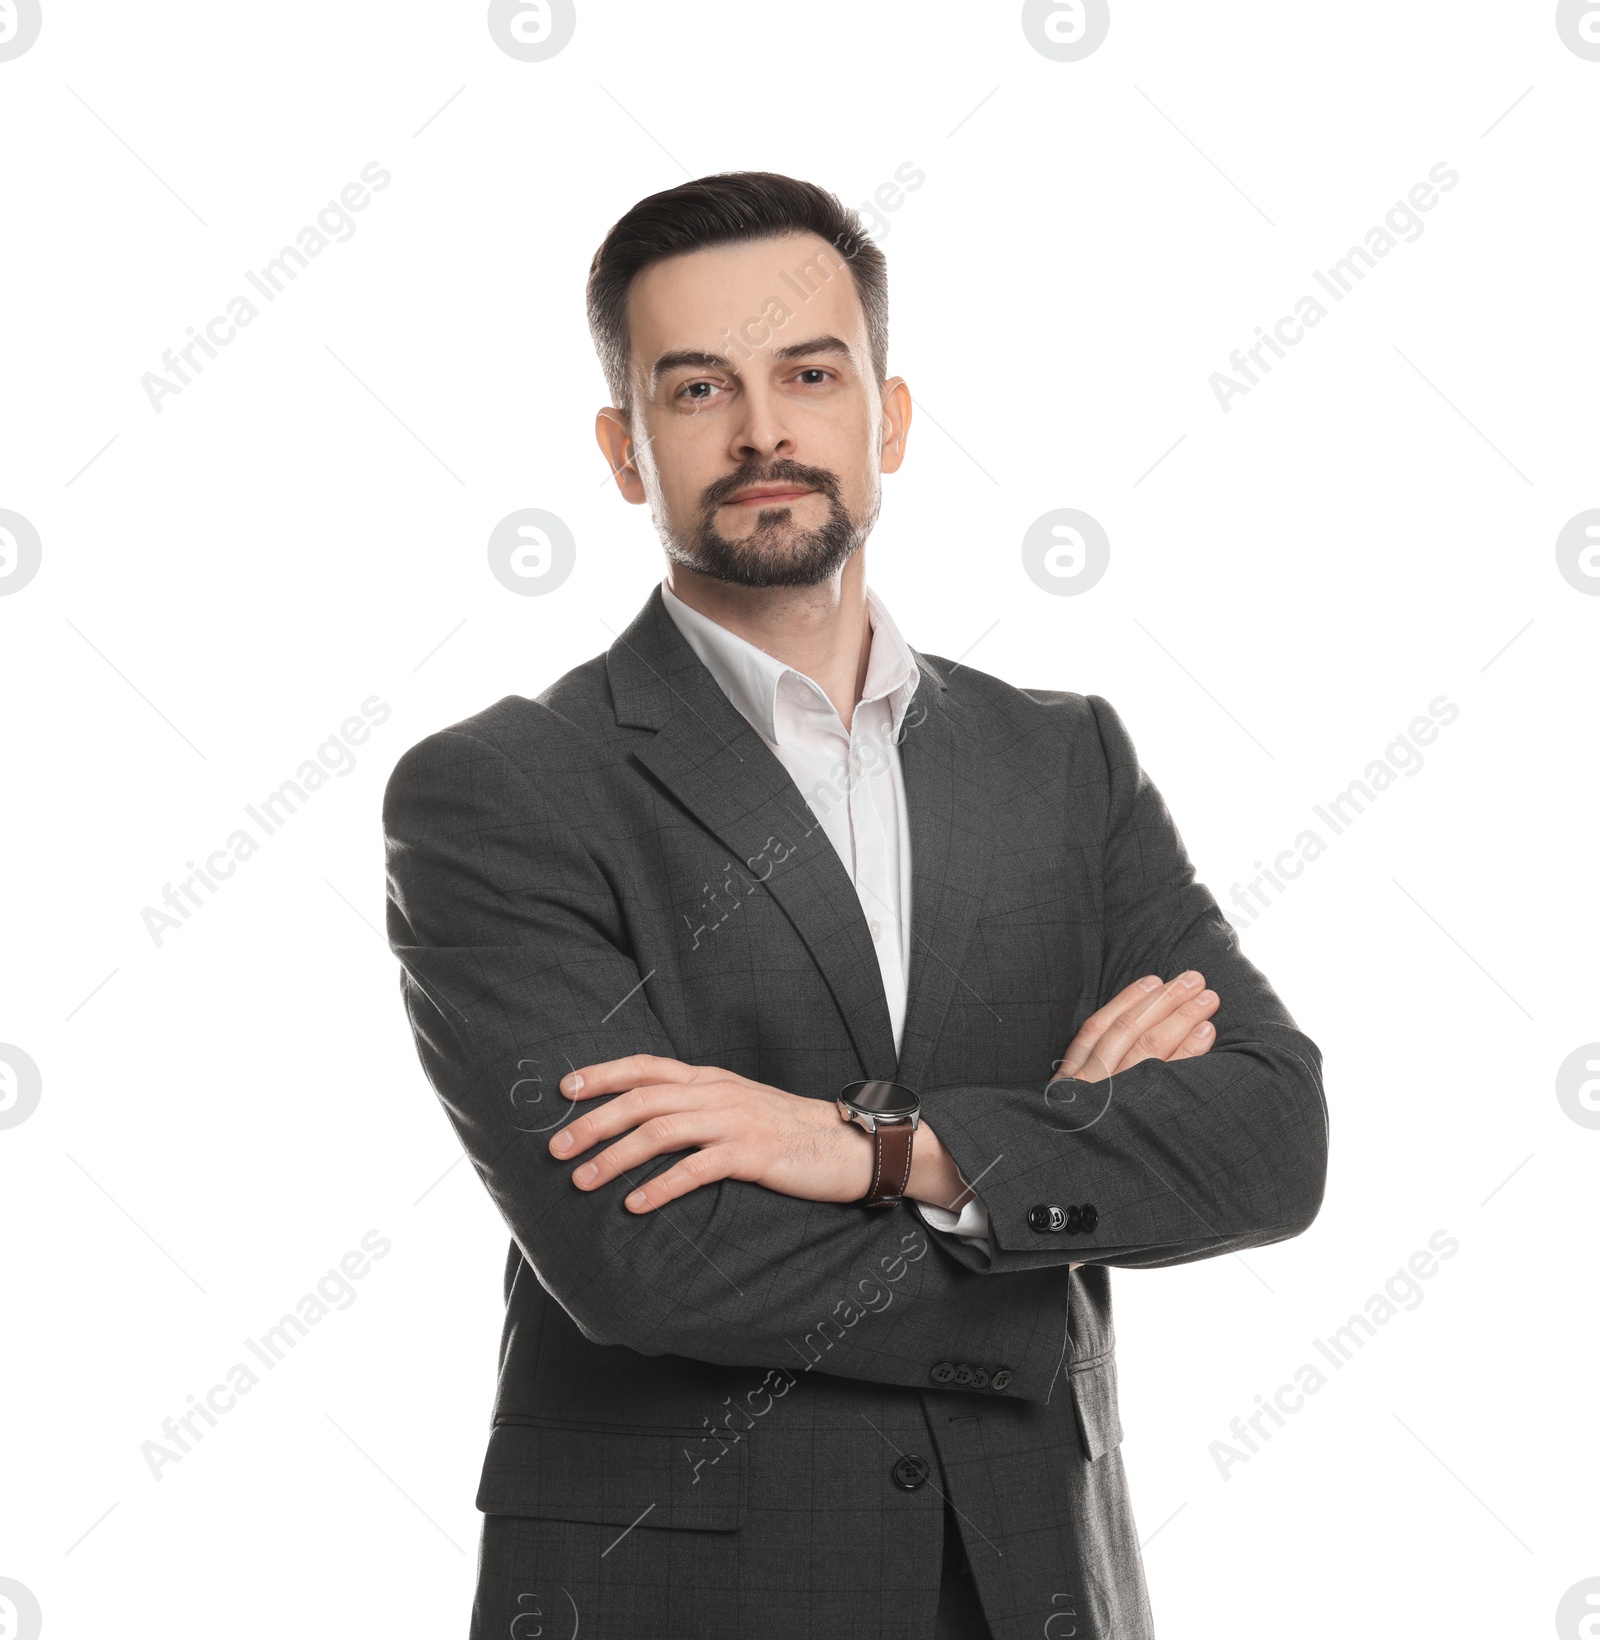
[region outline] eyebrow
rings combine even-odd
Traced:
[[[674,350],[661,355],[650,371],[650,382],[652,387],[668,372],[681,368],[722,369],[737,373],[737,367],[723,355],[697,350]],[[821,355],[836,355],[851,356],[851,350],[847,343],[835,336],[827,335],[788,345],[775,351],[771,357],[777,362],[785,362],[801,357]]]

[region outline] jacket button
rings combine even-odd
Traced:
[[[892,1466],[891,1475],[895,1483],[904,1490],[913,1491],[921,1487],[928,1479],[930,1468],[926,1460],[917,1455],[904,1455]]]
[[[939,1362],[931,1369],[930,1376],[935,1383],[942,1384],[950,1382],[956,1375],[956,1370],[953,1364],[946,1361]]]
[[[1040,1233],[1059,1233],[1067,1223],[1067,1216],[1059,1206],[1052,1204],[1038,1204],[1029,1210],[1027,1222],[1032,1229]]]
[[[963,1363],[956,1366],[954,1374],[954,1381],[958,1384],[963,1386],[970,1385],[974,1379],[974,1370],[970,1365]]]
[[[972,1386],[979,1389],[985,1389],[990,1385],[991,1377],[987,1370],[980,1367],[974,1370],[972,1381]]]
[[[1073,1205],[1067,1210],[1065,1222],[1065,1230],[1071,1234],[1078,1234],[1083,1230],[1081,1210],[1077,1205]]]
[[[1013,1374],[1010,1369],[1002,1367],[994,1373],[990,1382],[991,1389],[997,1392],[1004,1392],[1013,1380]]]
[[[1096,1207],[1092,1204],[1084,1204],[1079,1212],[1083,1232],[1093,1232],[1098,1222],[1099,1217]]]

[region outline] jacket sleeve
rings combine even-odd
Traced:
[[[1054,1268],[995,1285],[964,1265],[904,1206],[883,1210],[799,1200],[737,1179],[712,1182],[647,1215],[631,1215],[621,1204],[631,1188],[679,1159],[671,1154],[590,1193],[571,1184],[572,1162],[549,1155],[549,1136],[574,1110],[556,1086],[568,1069],[641,1051],[683,1058],[649,1002],[652,975],[638,970],[618,908],[627,886],[608,878],[570,821],[579,804],[475,734],[447,729],[414,746],[394,769],[385,797],[389,941],[402,966],[402,991],[420,1060],[458,1136],[535,1275],[590,1340],[651,1355],[676,1354],[715,1363],[819,1370],[844,1377],[926,1389],[942,1361],[1009,1369],[1005,1394],[1046,1403],[1065,1350],[1069,1285]]]
[[[1107,701],[1089,696],[1106,761],[1101,995],[1080,1000],[1072,1029],[1146,972],[1170,979],[1192,967],[1219,996],[1213,1045],[1205,1056],[1170,1063],[1152,1059],[1100,1082],[944,1088],[923,1094],[926,1117],[968,1180],[977,1180],[988,1212],[992,1260],[964,1259],[972,1269],[1010,1275],[1068,1262],[1141,1267],[1184,1263],[1279,1241],[1307,1229],[1320,1209],[1326,1174],[1327,1122],[1319,1052],[1244,953],[1210,891],[1198,881],[1166,804],[1139,764],[1125,726]],[[1028,1217],[1033,1207],[1094,1208],[1089,1230],[1037,1229]]]

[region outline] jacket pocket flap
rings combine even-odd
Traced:
[[[1122,1442],[1123,1434],[1118,1408],[1115,1357],[1107,1354],[1090,1363],[1072,1368],[1069,1374],[1082,1446],[1087,1459],[1092,1462]]]
[[[480,1512],[611,1525],[729,1531],[740,1528],[745,1498],[745,1442],[730,1434],[719,1441],[702,1430],[624,1429],[568,1424],[498,1423],[493,1428],[475,1504]]]

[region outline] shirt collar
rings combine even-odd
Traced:
[[[790,675],[813,693],[817,701],[838,716],[819,685],[810,677],[752,644],[678,598],[663,579],[661,590],[664,606],[685,639],[734,706],[772,746],[780,743],[776,705],[779,685]],[[921,677],[917,661],[880,599],[869,586],[865,593],[873,639],[860,704],[885,699],[889,706],[892,730],[896,739]]]

